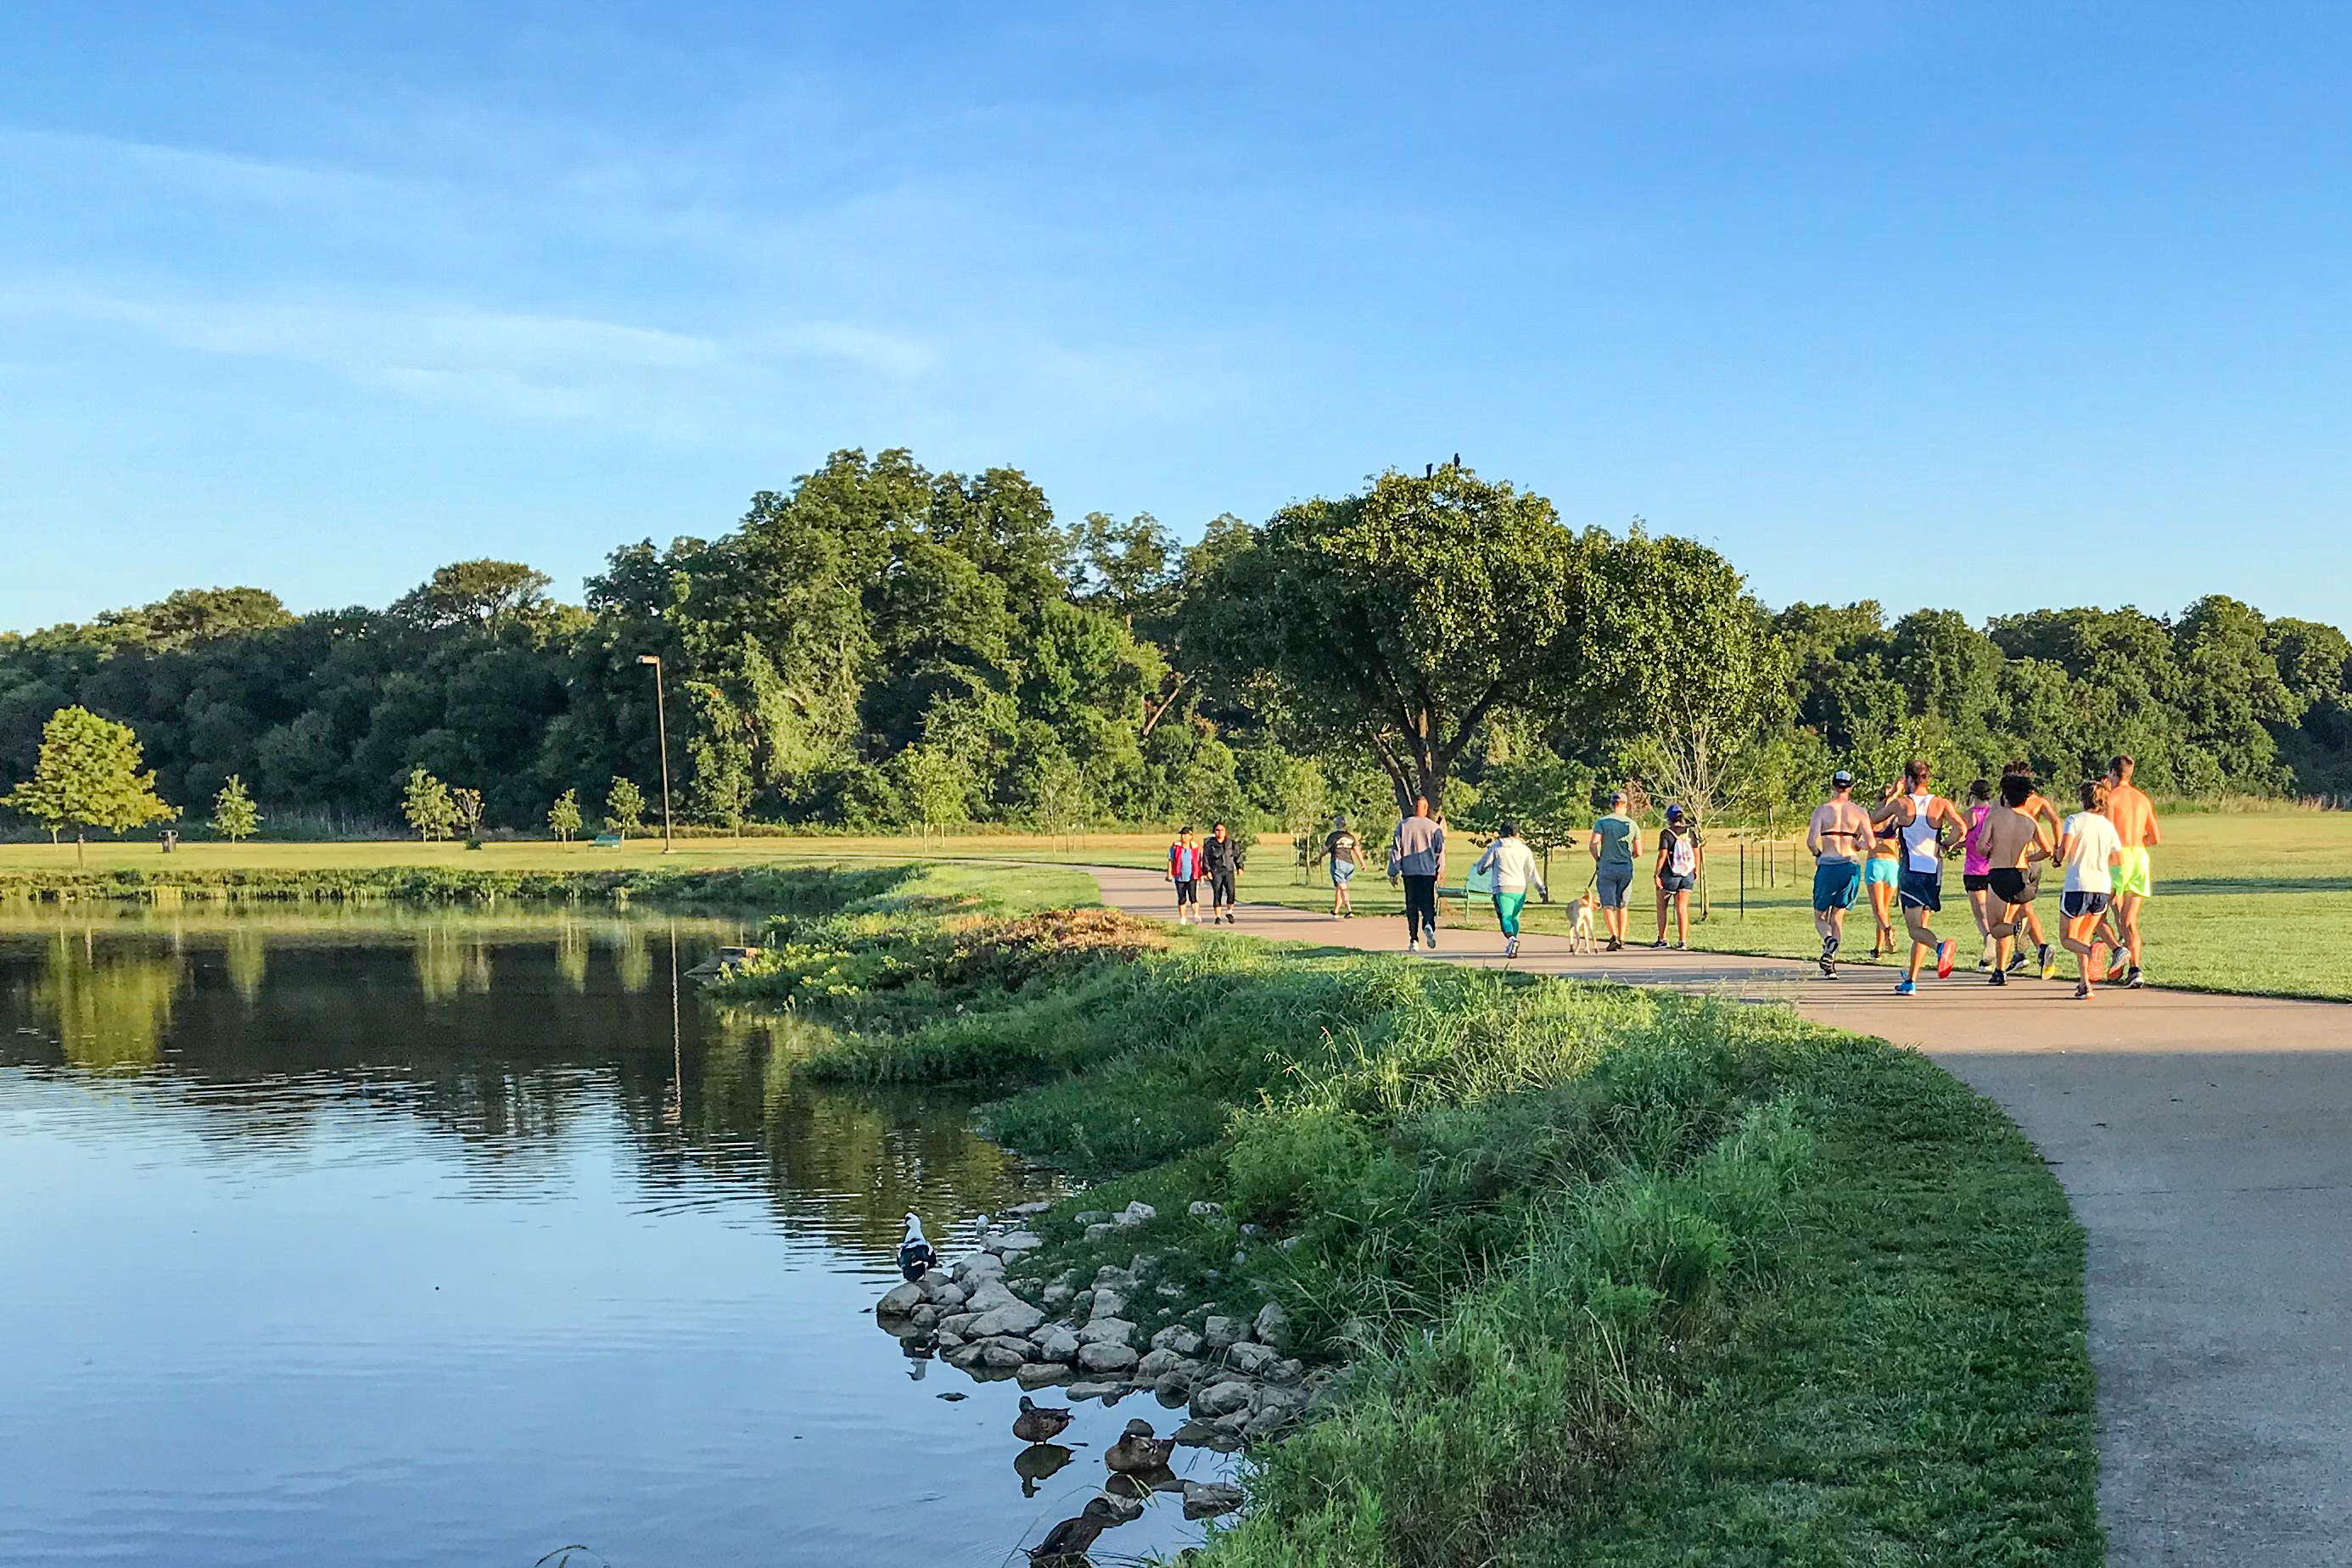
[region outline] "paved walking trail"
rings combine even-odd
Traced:
[[[1919,1049],[2005,1109],[2052,1163],[2088,1235],[2087,1307],[2102,1449],[2100,1500],[2112,1564],[2339,1568],[2352,1560],[2352,1006],[2117,988],[2077,1004],[2071,984],[2024,981],[1993,991],[1972,967],[1898,1000],[1888,970],[1853,965],[1826,982],[1809,963],[1639,950],[1604,957],[1570,954],[1564,939],[1528,935],[1515,967],[1532,973],[1685,987],[1793,1005],[1809,1016]],[[1394,915],[1338,921],[1307,910],[1244,904],[1236,929],[1253,935],[1370,951],[1399,951],[1404,936]],[[1156,918],[1173,913],[1167,884],[1155,871],[1091,867],[1108,904]],[[1503,967],[1492,919],[1441,932],[1443,960],[1483,967]],[[1941,923],[1971,935],[1963,908]]]

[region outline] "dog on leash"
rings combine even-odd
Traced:
[[[1594,933],[1595,922],[1599,909],[1599,901],[1594,892],[1589,889],[1573,901],[1569,912],[1569,942],[1571,953],[1597,953],[1600,950]]]

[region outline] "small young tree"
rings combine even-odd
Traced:
[[[548,815],[548,826],[560,842],[570,842],[581,827],[583,821],[576,788],[567,788],[554,802]]]
[[[237,774],[230,774],[215,795],[210,826],[215,832],[235,843],[255,834],[260,822],[253,798]]]
[[[450,791],[450,800],[457,824],[464,829],[466,840],[469,847],[478,847],[480,840],[480,826],[484,805],[481,791],[468,788],[457,788]]]
[[[457,811],[448,788],[422,767],[412,770],[404,791],[403,814],[411,827],[425,840],[431,841],[446,838],[457,824]]]
[[[971,767],[944,743],[928,741],[905,749],[897,759],[902,795],[914,812],[925,838],[946,824],[961,822],[967,817],[969,795],[973,781]]]
[[[142,770],[142,747],[133,731],[78,706],[58,709],[45,726],[34,778],[15,787],[4,803],[55,831],[69,827],[75,832],[78,864],[86,858],[85,837],[90,827],[120,833],[150,822],[175,818],[180,813],[155,795],[153,772]]]
[[[625,839],[630,832],[642,830],[646,800],[639,787],[626,777],[614,776],[609,785],[606,805],[605,826],[608,831]]]

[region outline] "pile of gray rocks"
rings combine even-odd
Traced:
[[[1276,1434],[1316,1403],[1337,1373],[1291,1356],[1288,1323],[1280,1306],[1268,1303],[1251,1320],[1208,1313],[1162,1328],[1145,1342],[1129,1312],[1153,1273],[1153,1255],[1139,1252],[1129,1266],[1103,1265],[1089,1284],[1067,1275],[1035,1290],[1042,1306],[1024,1299],[1007,1281],[1007,1260],[1043,1246],[1041,1238],[1024,1227],[992,1237],[950,1269],[934,1269],[917,1283],[898,1285],[877,1303],[877,1321],[901,1340],[926,1338],[945,1362],[981,1377],[1013,1377],[1029,1389],[1061,1385],[1068,1398],[1114,1401],[1148,1388],[1163,1406],[1188,1408],[1190,1418],[1174,1434],[1178,1441],[1225,1449]],[[1150,1205],[1136,1204],[1116,1215],[1076,1215],[1089,1240],[1156,1218]],[[1212,1217],[1214,1205],[1193,1205]]]

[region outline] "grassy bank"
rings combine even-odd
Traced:
[[[1091,1184],[1036,1226],[1047,1245],[1015,1270],[1032,1293],[1150,1254],[1154,1289],[1132,1310],[1143,1331],[1282,1305],[1301,1353],[1354,1365],[1339,1394],[1295,1436],[1256,1454],[1247,1519],[1213,1542],[1212,1560],[1243,1565],[1747,1562],[2097,1563],[2089,1371],[2083,1343],[2080,1241],[2055,1184],[2007,1120],[1922,1058],[1771,1010],[1633,990],[1533,982],[1381,958],[1304,954],[1232,936],[1137,931],[1112,916],[945,930],[870,910],[785,923],[774,961],[736,987],[741,998],[815,1009],[854,1026],[804,1068],[836,1079],[988,1083],[1003,1095],[984,1114],[1001,1139]],[[1089,1239],[1076,1215],[1141,1200],[1158,1212],[1144,1225]]]

